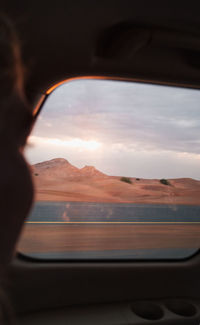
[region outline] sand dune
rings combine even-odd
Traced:
[[[121,181],[121,177],[106,175],[92,166],[86,166],[80,169],[72,165],[66,160],[62,158],[58,158],[47,161],[32,166],[32,171],[36,192],[36,200],[55,201],[77,201],[100,202],[113,202],[136,203],[175,204],[200,205],[200,181],[189,178],[169,179],[170,185],[162,185],[158,179],[137,179],[133,177],[129,177],[133,184],[129,184]]]

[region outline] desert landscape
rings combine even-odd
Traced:
[[[200,181],[191,178],[163,179],[145,179],[134,177],[112,176],[107,175],[98,170],[93,166],[86,166],[80,169],[72,165],[66,159],[60,158],[56,158],[51,160],[42,162],[31,166],[32,173],[36,192],[35,201],[60,201],[99,202],[124,203],[165,204],[171,204],[200,205]]]
[[[36,205],[44,206],[41,215],[37,216],[38,211],[32,220],[39,220],[31,223],[29,219],[25,226],[18,246],[18,250],[30,256],[57,258],[61,255],[67,257],[72,256],[90,256],[92,251],[95,257],[99,254],[109,254],[110,258],[118,256],[127,256],[146,257],[151,256],[165,258],[166,254],[171,257],[179,258],[188,256],[199,247],[200,239],[200,228],[197,223],[190,222],[190,212],[183,221],[188,222],[168,223],[162,222],[164,210],[162,210],[159,223],[141,223],[135,224],[104,222],[97,224],[84,222],[87,218],[87,206],[76,209],[76,204],[83,203],[90,206],[92,202],[96,202],[97,208],[99,203],[103,203],[102,207],[111,203],[129,203],[177,205],[200,205],[200,181],[190,178],[164,179],[145,179],[134,177],[110,176],[103,173],[92,166],[86,166],[78,169],[65,159],[61,158],[51,159],[31,166],[32,173],[36,191],[35,197]],[[53,210],[56,203],[59,207],[57,217],[58,222],[51,222],[51,207]],[[71,202],[72,207],[78,216],[84,219],[76,222],[77,218],[70,209],[67,202]],[[68,221],[67,214],[72,215]],[[99,217],[94,215],[93,221]],[[124,215],[119,220],[123,221]],[[153,221],[153,216],[148,220]],[[62,210],[66,203],[66,209]],[[171,209],[170,215],[174,213]],[[181,249],[180,253],[177,249]],[[72,255],[75,253],[80,255]]]

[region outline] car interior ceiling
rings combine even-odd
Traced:
[[[1,12],[5,13],[14,23],[20,39],[23,60],[26,68],[26,93],[34,108],[49,88],[64,80],[89,76],[96,76],[127,79],[152,83],[196,88],[200,88],[200,27],[199,6],[197,2],[130,0],[103,0],[99,1],[81,0],[50,2],[45,0],[39,3],[35,1],[25,1],[15,2],[9,0],[1,2]],[[16,253],[6,270],[6,278],[5,289],[16,315],[16,321],[21,324],[143,324],[157,322],[157,324],[197,324],[200,317],[200,285],[199,281],[200,263],[200,252],[183,261],[171,261],[87,262],[43,262],[25,258]],[[189,303],[186,312],[190,313],[190,305],[194,304],[198,310],[193,317],[179,317],[172,319],[166,308],[164,319],[159,317],[159,309],[152,313],[145,305],[148,301],[157,306],[163,306],[170,297],[184,299]],[[142,310],[149,315],[150,322],[133,315],[133,301],[138,301],[136,316]],[[2,217],[0,228],[5,223]],[[140,303],[145,302],[143,308]]]

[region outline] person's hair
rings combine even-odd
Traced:
[[[6,15],[0,13],[0,138],[3,131],[4,133],[4,138],[9,136],[9,142],[13,140],[20,146],[24,144],[32,122],[32,113],[27,100],[24,89],[25,69],[21,59],[20,44],[14,25]]]
[[[20,49],[20,45],[18,37],[13,24],[7,16],[3,14],[0,14],[0,72],[1,70],[0,77],[0,82],[1,86],[0,91],[0,96],[6,97],[8,95],[14,92],[14,91],[19,92],[22,90],[24,81],[24,70],[21,58]]]
[[[20,150],[24,145],[32,123],[32,113],[26,99],[24,88],[24,68],[22,62],[20,50],[20,43],[15,28],[13,24],[6,15],[0,13],[0,135],[1,157],[0,161],[2,172],[0,183],[0,194],[2,198],[1,202],[0,211],[2,217],[0,227],[0,324],[13,324],[13,314],[11,306],[5,290],[3,288],[2,283],[5,282],[4,270],[11,259],[13,255],[17,239],[32,201],[32,184],[28,169]],[[22,189],[19,190],[20,185]]]

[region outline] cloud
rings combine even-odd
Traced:
[[[29,142],[31,146],[31,147],[38,146],[46,146],[57,147],[61,147],[64,149],[63,150],[71,148],[76,149],[78,149],[82,151],[85,150],[96,150],[101,147],[101,143],[100,143],[96,141],[86,141],[79,138],[70,138],[63,140],[65,139],[54,138],[44,137],[34,136],[30,136],[29,138]]]
[[[111,151],[116,160],[121,159],[122,152],[126,158],[126,162],[132,164],[133,160],[137,161],[138,157],[151,160],[153,165],[157,165],[156,159],[162,160],[163,154],[167,161],[174,161],[173,156],[181,163],[180,156],[188,161],[199,158],[200,152],[200,91],[192,89],[151,85],[127,82],[87,80],[79,80],[61,86],[52,93],[46,101],[33,131],[33,135],[42,141],[50,142],[56,146],[63,146],[67,148],[76,162],[74,149],[85,151],[89,148],[101,149],[98,154],[102,156],[104,150],[104,161],[108,155],[111,161]],[[83,159],[87,160],[86,153]],[[91,156],[87,157],[94,160]],[[96,163],[98,158],[97,154]]]

